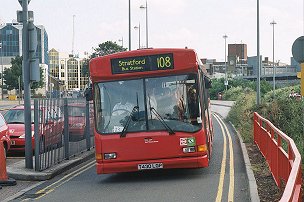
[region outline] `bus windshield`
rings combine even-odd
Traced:
[[[197,85],[197,74],[191,74],[187,75],[179,75],[153,78],[149,78],[130,80],[126,80],[107,82],[102,82],[95,85],[95,98],[96,128],[99,133],[104,134],[121,133],[129,120],[127,132],[154,131],[163,131],[168,130],[167,125],[172,131],[193,132],[198,131],[202,126],[202,121],[200,116],[201,110]]]

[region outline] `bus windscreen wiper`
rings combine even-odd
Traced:
[[[168,126],[168,125],[164,120],[160,114],[159,114],[155,108],[151,106],[150,97],[151,96],[147,96],[149,97],[150,113],[153,112],[154,114],[157,118],[167,130],[171,136],[172,135],[176,133]],[[152,118],[152,115],[151,116]]]
[[[140,112],[139,111],[138,96],[137,92],[136,94],[137,100],[137,105],[133,107],[132,111],[131,112],[128,117],[128,119],[125,125],[124,126],[124,127],[120,134],[120,137],[125,137],[127,132],[127,130],[130,124],[132,116],[133,116],[136,111]]]

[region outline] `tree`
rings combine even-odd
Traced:
[[[18,89],[19,87],[19,76],[22,80],[22,57],[18,56],[17,56],[11,60],[11,64],[12,64],[11,68],[8,68],[4,70],[3,75],[5,82],[6,85],[8,90]],[[23,90],[23,83],[21,83],[21,86]]]
[[[97,48],[94,48],[94,52],[89,56],[89,59],[85,59],[82,70],[82,75],[84,76],[88,76],[89,74],[89,63],[90,59],[97,57],[111,54],[119,52],[122,52],[127,50],[127,48],[125,48],[119,45],[115,42],[110,41],[106,41],[105,43],[99,44]]]
[[[19,89],[19,76],[21,79],[20,78],[21,83],[21,87],[23,90],[23,86],[22,67],[22,57],[18,56],[17,56],[11,60],[11,64],[12,64],[11,68],[8,68],[4,70],[3,75],[4,80],[8,90]],[[31,87],[32,89],[36,89],[43,86],[44,84],[44,78],[42,69],[40,69],[40,81],[38,82],[34,82]]]

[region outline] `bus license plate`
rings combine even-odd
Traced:
[[[153,163],[149,164],[138,164],[138,170],[142,170],[155,169],[162,169],[163,167],[163,163]]]

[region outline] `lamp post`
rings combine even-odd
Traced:
[[[130,0],[129,1],[129,51],[131,51],[131,5]]]
[[[121,45],[123,48],[123,37],[120,39],[117,40],[122,43]]]
[[[275,89],[275,78],[276,72],[275,65],[274,50],[274,28],[275,24],[277,24],[274,20],[270,23],[273,27],[273,98],[275,95],[275,91],[274,93]]]
[[[225,41],[225,83],[224,83],[227,91],[228,82],[227,84],[227,63],[226,58],[227,60],[226,51],[226,39],[229,37],[225,34],[223,37]]]
[[[1,95],[2,101],[4,99],[3,92],[3,53],[2,42],[0,42],[1,56]]]
[[[148,45],[148,11],[147,0],[146,1],[146,5],[145,6],[143,5],[140,6],[140,9],[145,9],[146,11],[146,48],[150,47]]]
[[[260,77],[261,69],[260,52],[260,41],[259,34],[260,36],[259,29],[259,0],[257,0],[257,68],[258,66],[257,75],[257,98],[256,102],[259,107],[260,103]]]
[[[140,22],[139,25],[134,27],[135,31],[137,28],[139,31],[138,35],[139,33],[139,50],[140,48],[140,42],[141,44],[140,35]]]

